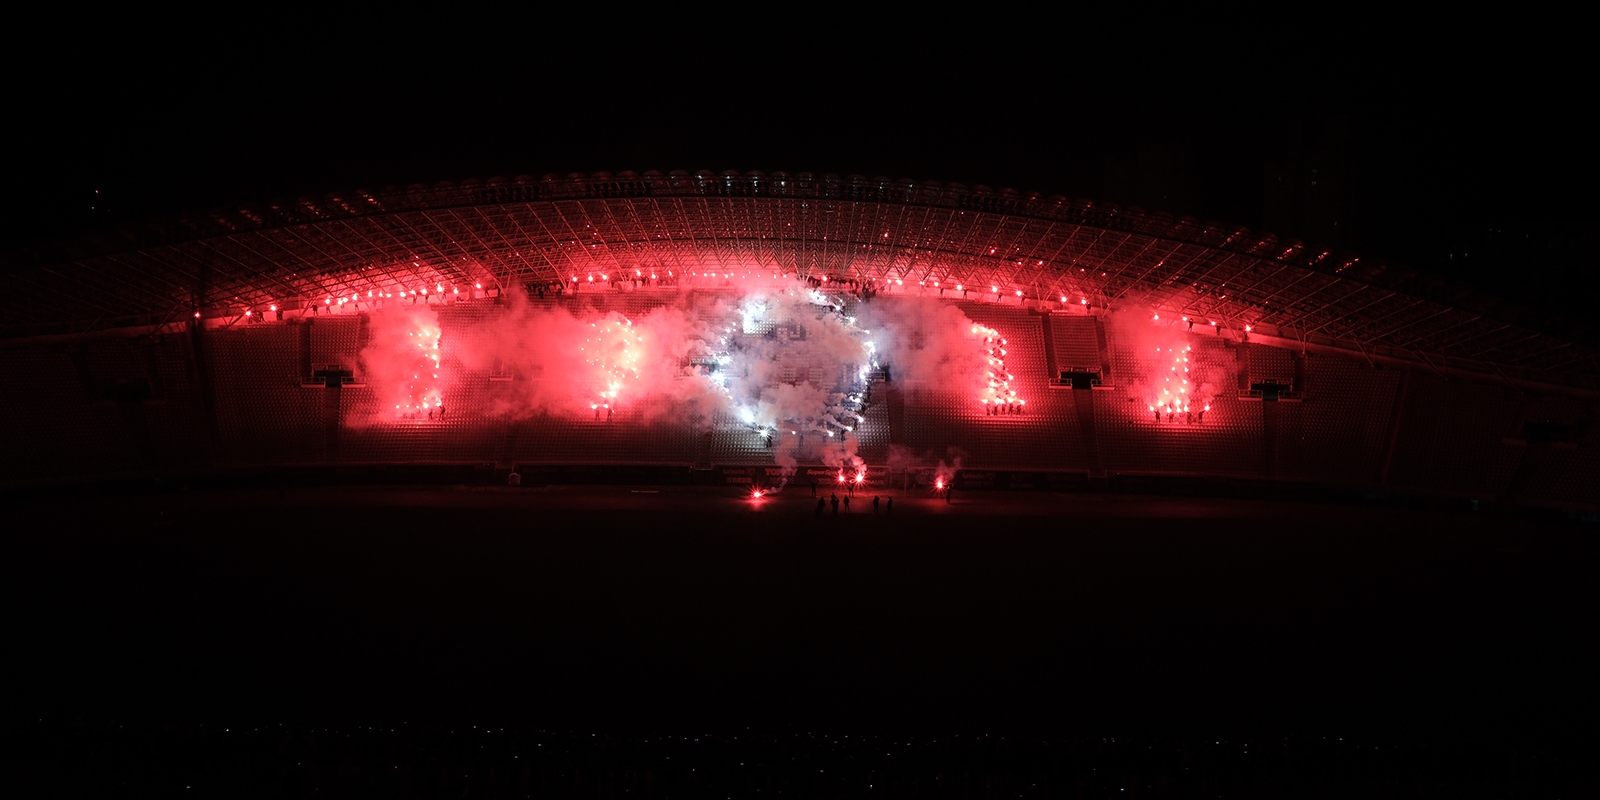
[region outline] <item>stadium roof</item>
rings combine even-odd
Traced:
[[[1053,303],[1063,298],[1101,308],[1143,303],[1160,312],[1241,329],[1246,325],[1279,339],[1513,381],[1600,390],[1600,354],[1577,334],[1517,319],[1510,309],[1377,263],[1244,229],[1060,197],[910,180],[779,173],[650,172],[499,179],[342,194],[206,215],[7,256],[0,266],[14,290],[0,295],[0,332],[13,337],[168,324],[194,316],[227,317],[274,303],[292,306],[384,287],[483,286],[507,290],[531,283],[655,268],[686,271],[758,269],[868,279],[955,283]]]

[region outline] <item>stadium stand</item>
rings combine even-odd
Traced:
[[[1051,367],[1051,375],[1059,375],[1060,371],[1073,370],[1099,371],[1102,367],[1098,342],[1097,321],[1091,317],[1072,314],[1051,314],[1048,320],[1052,336],[1056,361]]]
[[[855,433],[859,455],[875,466],[907,453],[925,462],[961,452],[971,468],[1284,480],[1594,507],[1600,476],[1600,362],[1589,345],[1517,321],[1495,322],[1493,308],[1412,290],[1403,271],[1254,232],[1079,201],[935,184],[833,176],[648,173],[638,175],[505,180],[368,194],[361,203],[300,203],[190,219],[181,226],[8,257],[5,265],[30,291],[0,297],[0,416],[0,478],[11,483],[250,466],[414,463],[764,465],[787,454],[735,420],[674,418],[664,409],[632,406],[600,420],[530,410],[545,376],[520,373],[493,330],[512,303],[643,316],[667,302],[688,305],[699,318],[734,325],[733,290],[751,276],[784,275],[860,310],[854,297],[940,297],[1007,338],[1012,385],[1027,402],[1026,414],[991,416],[961,388],[900,376],[877,386]],[[438,312],[441,355],[457,367],[441,388],[447,417],[399,420],[380,408],[360,355],[369,335],[366,293],[392,291]],[[1106,321],[1134,307],[1213,323],[1187,334],[1197,379],[1210,385],[1208,412],[1156,420],[1143,381],[1162,366],[1118,338]],[[836,385],[848,378],[796,351],[776,368],[775,379]],[[1061,385],[1061,371],[1097,369],[1103,382],[1092,390]],[[320,386],[311,373],[335,364],[354,373],[349,384]],[[170,265],[208,263],[202,283]],[[1264,382],[1293,386],[1292,396],[1251,389]],[[339,290],[360,296],[342,308],[324,302]]]
[[[964,466],[986,469],[1017,469],[1083,471],[1089,469],[1081,436],[1073,392],[1050,391],[1042,327],[1039,316],[1014,307],[966,303],[959,306],[972,322],[992,327],[1008,340],[1007,366],[1016,377],[1012,384],[1027,403],[1025,413],[1017,415],[987,416],[977,398],[924,382],[910,382],[900,390],[904,400],[904,444],[929,459],[947,458],[950,446],[958,441]]]
[[[1293,385],[1294,371],[1293,354],[1288,350],[1283,348],[1252,343],[1245,346],[1248,357],[1248,380],[1249,384],[1264,383],[1274,383],[1285,386]]]
[[[1579,448],[1569,444],[1525,445],[1510,494],[1518,501],[1542,504],[1562,505],[1594,503],[1600,486],[1600,450]]]
[[[1304,403],[1280,404],[1282,426],[1279,432],[1278,475],[1285,478],[1333,483],[1366,484],[1379,479],[1398,383],[1403,373],[1392,369],[1378,369],[1354,359],[1313,353],[1306,357],[1306,385],[1303,390]]]
[[[194,365],[189,357],[190,350],[182,337],[163,337],[142,346],[150,368],[152,393],[143,408],[148,434],[150,460],[155,464],[170,467],[192,467],[203,462],[206,428],[202,421],[206,415],[197,401],[197,394],[193,379]]]
[[[1239,374],[1294,378],[1295,360],[1285,349],[1209,336],[1189,335],[1194,375],[1215,390],[1203,419],[1151,415],[1138,377],[1158,371],[1157,357],[1133,351],[1106,332],[1111,388],[1092,391],[1051,386],[1050,352],[1076,360],[1101,357],[1096,319],[969,301],[958,306],[972,322],[995,328],[1008,341],[1007,363],[1027,413],[989,417],[974,397],[927,381],[876,381],[853,437],[857,453],[875,470],[886,464],[893,444],[925,463],[959,456],[967,469],[1280,479],[1567,505],[1592,503],[1600,473],[1592,401],[1442,377],[1335,354],[1312,352],[1302,357],[1299,402],[1265,402],[1236,394]],[[5,370],[30,379],[0,391],[3,414],[29,424],[6,426],[6,445],[32,454],[29,462],[6,461],[5,480],[24,481],[44,470],[59,476],[111,475],[207,464],[207,414],[215,413],[215,463],[224,465],[331,464],[772,465],[793,453],[796,440],[776,439],[770,449],[762,436],[732,418],[672,419],[661,408],[631,408],[601,419],[506,414],[538,387],[539,377],[495,373],[493,324],[507,309],[494,301],[440,304],[441,349],[448,361],[475,350],[474,369],[461,368],[444,388],[447,418],[398,420],[378,407],[374,391],[359,378],[362,328],[359,315],[222,328],[204,332],[204,359],[194,359],[189,336],[92,338],[69,346],[14,346],[0,351]],[[543,300],[643,316],[676,292],[642,290]],[[340,387],[305,386],[305,365],[324,361],[357,370],[356,383]],[[802,363],[781,374],[828,384],[841,380]],[[727,293],[700,290],[693,301],[709,308],[726,308]],[[214,412],[208,412],[195,376],[208,369]]]
[[[1191,365],[1202,380],[1222,387],[1210,401],[1211,409],[1192,424],[1182,415],[1170,422],[1164,414],[1158,423],[1148,407],[1145,388],[1128,378],[1153,373],[1158,366],[1149,354],[1132,352],[1109,334],[1113,376],[1120,376],[1114,392],[1096,394],[1096,437],[1104,466],[1109,472],[1143,474],[1214,475],[1257,478],[1265,477],[1262,405],[1240,400],[1228,388],[1237,369],[1235,355],[1229,344],[1213,338],[1191,337]]]
[[[1505,386],[1447,380],[1434,375],[1412,372],[1408,377],[1389,480],[1397,486],[1451,494],[1494,495],[1505,489],[1509,477],[1508,460],[1504,440],[1515,434],[1516,409]]]
[[[3,389],[14,440],[18,445],[7,471],[24,479],[35,474],[95,475],[118,474],[144,465],[115,402],[105,399],[80,368],[84,356],[82,349],[15,348],[0,352],[0,361],[7,375],[19,376],[19,380],[7,380]]]
[[[326,450],[326,387],[302,387],[300,348],[300,323],[235,328],[207,333],[205,359],[210,371],[217,420],[219,461],[227,464],[326,463],[330,454]]]
[[[346,369],[355,369],[359,375],[359,354],[361,347],[360,336],[363,325],[363,317],[354,315],[324,315],[305,322],[309,343],[309,364],[315,369],[322,369],[336,365]]]

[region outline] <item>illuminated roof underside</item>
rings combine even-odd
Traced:
[[[0,297],[0,325],[9,337],[167,323],[194,316],[230,316],[273,303],[300,304],[386,286],[482,286],[507,291],[537,282],[646,270],[756,269],[862,279],[957,282],[1031,300],[1115,307],[1139,301],[1167,314],[1255,329],[1288,340],[1521,380],[1600,389],[1600,359],[1592,349],[1398,287],[1384,268],[1254,232],[1062,198],[899,180],[701,172],[489,181],[341,195],[184,221],[122,239],[12,257],[4,268],[15,290]]]

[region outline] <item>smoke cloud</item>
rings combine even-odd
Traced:
[[[1124,351],[1136,354],[1136,363],[1142,365],[1142,374],[1123,376],[1118,378],[1152,415],[1162,415],[1170,421],[1205,411],[1218,392],[1218,383],[1232,378],[1227,371],[1196,357],[1187,324],[1183,319],[1169,319],[1148,308],[1136,306],[1114,312],[1105,318],[1108,330]]]
[[[753,281],[741,291],[714,294],[662,292],[662,304],[634,314],[582,306],[580,300],[552,306],[516,298],[504,312],[473,322],[451,322],[441,336],[439,319],[432,307],[388,307],[371,312],[370,339],[362,357],[367,379],[382,399],[382,410],[404,417],[437,408],[456,376],[477,373],[509,377],[493,406],[476,411],[511,418],[545,415],[608,419],[617,412],[642,421],[667,419],[700,427],[743,427],[771,438],[773,458],[782,467],[817,461],[840,468],[860,467],[855,431],[864,418],[872,370],[888,367],[895,377],[972,387],[975,396],[989,379],[988,351],[960,308],[930,300],[893,300],[862,303],[844,294],[819,292],[797,281]]]
[[[975,388],[983,383],[988,369],[988,356],[979,337],[972,332],[973,323],[957,306],[930,298],[917,297],[872,304],[866,315],[875,327],[883,329],[881,349],[896,379],[933,382],[970,380]]]
[[[375,390],[381,417],[391,414],[396,418],[425,417],[439,409],[447,374],[440,349],[441,329],[436,311],[430,305],[392,307],[369,316],[369,343],[359,355],[365,381]]]

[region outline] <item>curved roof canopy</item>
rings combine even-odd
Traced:
[[[80,244],[11,255],[3,268],[15,291],[0,294],[0,330],[12,337],[167,323],[194,316],[227,316],[272,303],[292,305],[391,287],[482,286],[505,290],[535,282],[654,269],[693,271],[755,269],[866,279],[955,283],[1038,300],[1110,307],[1143,302],[1161,313],[1241,329],[1246,325],[1283,339],[1524,381],[1600,389],[1600,354],[1574,341],[1496,318],[1495,310],[1375,264],[1251,231],[1109,205],[954,184],[800,174],[650,172],[478,181],[336,195],[192,218]]]

